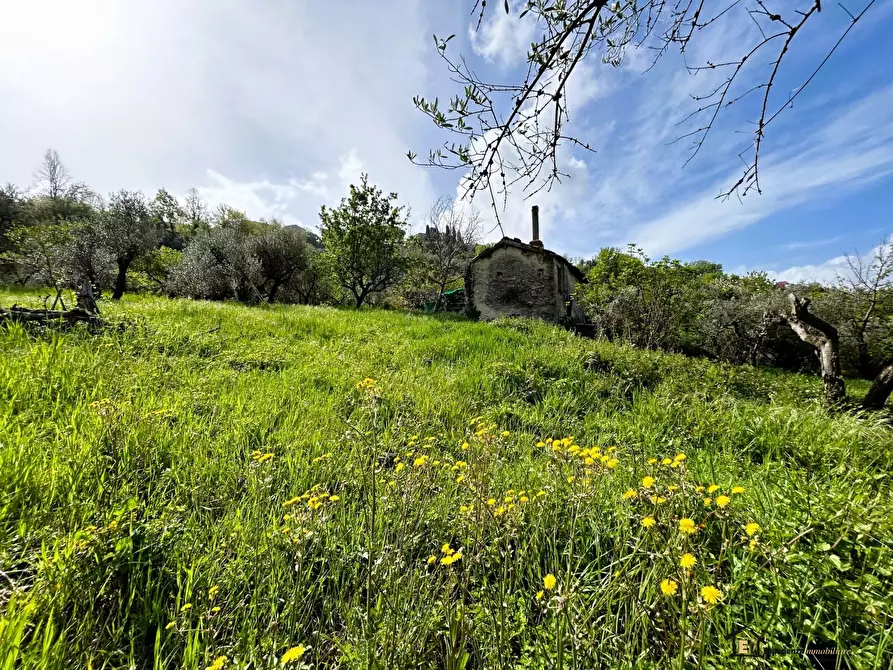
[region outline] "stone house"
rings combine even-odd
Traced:
[[[585,323],[585,316],[572,297],[576,284],[586,282],[584,274],[564,257],[545,248],[539,237],[538,206],[532,206],[532,240],[528,245],[515,238],[504,237],[496,244],[480,253],[470,262],[465,275],[466,312],[471,316],[485,320],[511,316],[532,317],[568,325]]]

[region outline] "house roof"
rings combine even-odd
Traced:
[[[503,237],[499,242],[481,252],[471,261],[473,263],[479,260],[489,257],[499,249],[509,247],[513,247],[528,253],[540,254],[553,257],[564,264],[575,278],[580,282],[587,282],[586,277],[582,271],[561,255],[547,249],[523,243],[517,238],[513,238]]]

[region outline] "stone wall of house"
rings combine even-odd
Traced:
[[[574,290],[575,280],[562,262],[551,255],[508,246],[498,249],[490,256],[478,259],[470,265],[466,274],[466,289],[469,306],[481,320],[489,320],[505,316],[533,317],[553,321],[563,321],[566,317],[565,295],[558,289],[562,288],[569,294]]]

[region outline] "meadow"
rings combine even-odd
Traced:
[[[110,326],[96,333],[80,327],[64,332],[9,326],[0,338],[0,669],[17,668],[653,668],[811,668],[798,649],[840,648],[839,667],[888,668],[893,657],[893,501],[890,483],[893,431],[886,416],[827,414],[818,378],[714,363],[583,339],[545,324],[516,320],[487,324],[406,312],[285,306],[270,308],[128,296],[119,305],[101,304]],[[775,653],[765,658],[736,656],[741,638]],[[0,304],[37,304],[37,295],[0,290]]]

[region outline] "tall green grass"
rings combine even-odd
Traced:
[[[847,651],[840,667],[887,668],[893,652],[893,502],[890,495],[893,433],[878,417],[827,414],[820,405],[821,382],[815,378],[727,366],[584,340],[543,324],[522,321],[488,324],[398,312],[289,307],[251,308],[225,304],[134,297],[104,309],[111,326],[102,332],[40,332],[13,326],[0,333],[0,668],[137,668],[278,667],[290,648],[293,668],[588,668],[739,667],[734,637],[743,633],[776,651],[835,646]],[[782,653],[745,662],[750,667],[810,667],[802,655]],[[0,295],[1,304],[35,302],[35,295]],[[683,552],[697,558],[691,571],[678,566]],[[712,605],[701,593],[713,585],[722,596]],[[691,536],[678,530],[684,517],[698,525]],[[675,594],[663,594],[662,581],[675,582]]]

